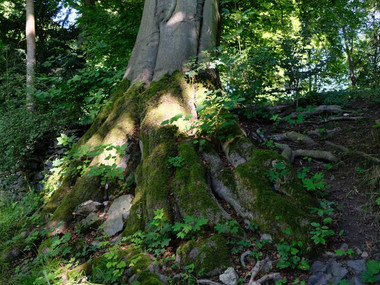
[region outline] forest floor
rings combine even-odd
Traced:
[[[308,261],[312,266],[310,270],[299,270],[291,266],[282,270],[275,268],[280,256],[274,244],[259,248],[260,258],[269,257],[274,266],[269,272],[278,272],[288,280],[277,284],[361,284],[361,274],[366,270],[364,266],[358,273],[348,263],[363,264],[370,260],[380,260],[380,101],[369,98],[348,101],[344,107],[333,105],[315,105],[311,108],[304,106],[303,110],[296,109],[295,105],[276,106],[271,109],[272,114],[263,118],[242,119],[240,124],[247,135],[258,148],[275,149],[279,151],[287,150],[293,165],[298,174],[313,180],[319,187],[313,190],[320,199],[332,212],[327,215],[333,219],[329,227],[334,233],[326,238],[326,244],[316,244],[316,254]],[[239,284],[249,284],[250,274],[255,266],[255,262],[247,257],[246,267],[242,265],[242,255],[248,248],[252,249],[252,244],[247,245],[233,253],[234,267],[241,281]],[[167,276],[181,275],[181,268],[169,266],[176,265],[173,260],[164,266],[162,273]],[[92,246],[99,234],[97,231],[90,231],[83,237],[87,244]],[[249,241],[259,242],[263,233],[252,233],[247,235]],[[18,256],[12,261],[13,267],[27,261],[27,256]],[[71,234],[70,242],[74,243],[77,236],[74,222],[68,230]],[[226,202],[219,200],[224,208],[241,223]],[[335,282],[330,282],[333,268],[341,275]],[[167,248],[165,255],[175,255],[175,248]],[[203,283],[206,284],[220,284],[217,276],[211,279],[216,283]],[[234,242],[230,247],[238,248],[238,243]],[[195,284],[186,279],[183,284]],[[112,243],[118,236],[109,239]],[[101,250],[94,255],[105,253]],[[37,258],[31,253],[28,257]],[[337,254],[340,249],[343,254]],[[260,272],[259,277],[264,276]]]
[[[380,104],[364,99],[358,99],[347,103],[338,114],[321,113],[315,116],[308,114],[297,122],[292,121],[288,118],[277,123],[270,120],[260,120],[254,119],[241,121],[241,124],[248,135],[257,146],[262,145],[271,148],[278,143],[286,144],[293,152],[300,149],[305,150],[317,150],[326,151],[336,157],[337,161],[328,161],[321,159],[314,159],[307,155],[295,156],[293,163],[295,169],[299,172],[306,168],[310,169],[309,174],[322,173],[325,183],[323,200],[333,202],[334,213],[332,214],[333,220],[331,227],[335,233],[324,246],[320,245],[314,260],[321,260],[325,262],[330,259],[336,257],[336,250],[342,249],[346,251],[351,248],[355,253],[347,258],[360,259],[380,259],[380,199],[380,166],[379,162],[380,154]],[[293,111],[284,111],[279,117],[283,118],[292,114],[295,119],[294,106]],[[307,137],[283,136],[292,132],[307,135]]]

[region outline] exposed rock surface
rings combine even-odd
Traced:
[[[108,217],[104,225],[103,229],[105,234],[109,236],[115,235],[117,233],[123,230],[124,224],[123,219],[127,219],[129,215],[132,203],[132,199],[133,199],[132,195],[124,195],[114,200],[111,206],[108,211]]]

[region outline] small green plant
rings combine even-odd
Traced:
[[[379,281],[380,281],[380,280],[377,276],[380,272],[380,261],[374,260],[370,260],[366,263],[367,265],[367,270],[362,273],[361,277],[362,281],[369,283],[375,283]]]
[[[347,255],[351,256],[355,253],[353,249],[349,248],[346,250],[339,249],[335,251],[336,256],[338,257],[347,256]]]
[[[218,223],[215,227],[215,229],[218,233],[219,234],[225,233],[230,234],[228,233],[234,234],[238,232],[239,228],[239,224],[234,220],[227,222],[224,224],[222,224]]]
[[[71,144],[75,138],[75,136],[70,136],[69,138],[66,134],[62,133],[57,139],[57,143],[58,145],[67,146]]]
[[[281,181],[284,177],[285,176],[291,172],[284,162],[276,162],[278,163],[274,164],[273,168],[266,173],[266,174],[270,181],[275,182],[281,182]]]
[[[185,160],[184,158],[180,156],[175,156],[177,157],[169,157],[168,162],[168,166],[166,167],[171,168],[180,168],[184,166]]]
[[[323,225],[320,225],[322,224],[314,222],[310,224],[314,227],[314,230],[309,233],[312,235],[311,239],[313,240],[315,244],[321,244],[325,245],[326,243],[326,237],[334,235],[334,231],[328,228],[327,224],[331,223],[332,219],[330,218],[325,218],[323,221]]]
[[[184,223],[175,223],[172,228],[173,232],[175,232],[177,237],[183,239],[191,237],[195,235],[195,233],[200,231],[203,226],[207,225],[208,221],[209,220],[202,217],[198,217],[186,216],[184,219]]]
[[[312,176],[308,178],[308,174],[310,170],[310,168],[306,167],[299,171],[297,173],[297,177],[302,180],[303,185],[306,190],[314,192],[322,196],[322,197],[326,195],[327,194],[325,190],[329,188],[326,184],[324,178],[324,174],[320,172],[316,173]]]
[[[380,122],[375,123],[373,126],[372,124],[372,128],[376,128],[374,129],[379,128],[380,128]]]
[[[289,268],[295,269],[297,268],[303,270],[309,270],[310,267],[308,263],[305,259],[301,258],[303,243],[300,241],[294,241],[290,243],[284,241],[284,242],[278,244],[277,247],[280,257],[279,261],[277,263],[276,267],[280,269]]]

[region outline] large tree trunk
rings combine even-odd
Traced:
[[[36,62],[35,53],[36,49],[35,36],[35,27],[34,4],[34,0],[26,0],[26,30],[27,52],[27,61],[26,86],[27,90],[26,93],[27,109],[32,111],[33,107],[33,101],[32,97],[35,86],[35,68]]]
[[[218,143],[232,167],[226,167],[210,142],[201,147],[193,143],[186,132],[189,122],[180,120],[170,125],[160,124],[180,113],[193,116],[194,121],[197,117],[196,106],[204,95],[205,89],[202,85],[188,82],[183,73],[185,64],[194,56],[199,61],[208,60],[201,52],[216,46],[220,18],[217,0],[147,0],[138,37],[125,75],[126,79],[113,96],[110,104],[102,110],[95,122],[76,147],[84,146],[91,147],[101,144],[128,145],[125,156],[107,160],[108,152],[102,153],[90,163],[115,164],[124,168],[126,173],[134,172],[137,181],[131,213],[126,223],[124,234],[128,235],[146,227],[153,218],[156,209],[162,209],[170,222],[181,221],[187,216],[208,218],[210,227],[233,219],[218,202],[224,199],[246,223],[257,223],[263,231],[271,233],[276,239],[280,239],[285,229],[292,228],[289,238],[302,241],[310,251],[309,225],[312,218],[308,213],[308,206],[317,206],[316,201],[304,190],[286,160],[272,151],[258,150],[236,124],[229,131],[230,139]],[[53,226],[62,220],[67,226],[72,221],[72,213],[76,205],[90,199],[103,201],[106,190],[98,181],[85,174],[80,176],[67,174],[44,211],[53,213],[49,221]],[[289,172],[275,181],[269,180],[266,174],[278,163],[283,163],[289,167]],[[184,158],[184,166],[176,168],[168,168],[168,158],[177,156]],[[137,82],[145,82],[145,87]]]

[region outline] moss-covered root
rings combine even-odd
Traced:
[[[231,255],[227,246],[227,242],[221,235],[215,235],[211,237],[200,241],[190,241],[178,247],[176,254],[176,261],[183,266],[194,265],[194,273],[198,276],[204,276],[208,277],[220,274],[228,267],[232,266]]]
[[[186,216],[193,216],[207,218],[211,225],[215,225],[219,222],[223,222],[231,219],[231,218],[220,205],[214,196],[209,186],[206,182],[206,170],[190,141],[189,143],[181,143],[179,147],[178,155],[184,159],[184,165],[176,169],[175,177],[172,182],[172,189],[176,204],[180,214],[183,218]]]
[[[135,132],[138,121],[138,94],[142,91],[137,88],[133,87],[126,91],[128,84],[124,81],[121,86],[113,96],[111,103],[104,108],[99,115],[88,132],[81,138],[76,147],[84,145],[91,147],[103,144],[123,145]],[[61,186],[56,190],[47,206],[44,210],[45,213],[54,213],[50,219],[49,225],[53,226],[62,221],[66,224],[71,221],[73,211],[79,204],[91,199],[100,201],[105,199],[104,190],[100,185],[100,180],[85,175],[78,178],[74,177],[70,177],[70,171],[68,171]],[[102,153],[91,162],[91,165],[98,164],[111,164],[115,163],[119,166],[126,163],[122,157],[118,156],[112,161],[106,159],[107,153]]]
[[[229,162],[235,167],[250,160],[251,160],[253,153],[256,148],[252,143],[246,136],[242,129],[236,123],[228,131],[228,135],[233,138],[222,141],[223,150]]]
[[[177,132],[177,128],[173,126],[160,127],[157,131],[152,130],[148,133],[141,133],[143,158],[136,172],[137,180],[137,186],[130,216],[128,220],[124,234],[133,234],[136,230],[141,229],[148,225],[155,216],[154,212],[158,209],[163,209],[167,219],[172,220],[171,206],[169,200],[170,189],[169,191],[170,180],[173,174],[173,170],[168,167],[168,161],[169,157],[177,156],[177,144],[176,140]]]
[[[251,161],[241,165],[235,169],[236,189],[236,194],[242,206],[248,210],[253,214],[253,222],[257,223],[262,231],[270,233],[277,239],[284,237],[283,231],[290,229],[292,233],[286,238],[302,241],[306,246],[306,251],[311,250],[311,241],[309,236],[310,224],[315,217],[309,213],[309,207],[314,207],[318,206],[317,201],[308,193],[302,187],[290,165],[288,165],[285,159],[275,152],[263,150],[256,150]],[[275,182],[268,179],[267,174],[274,169],[274,164],[283,163],[289,171],[285,174],[281,174],[279,178]]]
[[[117,257],[117,264],[123,261],[130,267],[123,268],[124,272],[118,281],[124,284],[132,284],[136,281],[141,282],[138,284],[144,284],[148,285],[155,284],[160,285],[164,284],[160,280],[160,276],[154,272],[155,266],[151,266],[154,262],[150,255],[147,254],[133,248],[118,250],[114,252]],[[87,276],[91,282],[105,282],[106,277],[113,274],[113,268],[109,268],[110,260],[107,253],[64,273],[68,278],[76,276],[79,274],[83,274]],[[115,262],[115,256],[112,254],[112,261]]]
[[[240,217],[244,218],[247,224],[253,219],[252,213],[243,207],[240,202],[237,195],[236,190],[236,185],[234,176],[233,172],[229,169],[224,167],[222,160],[210,144],[206,143],[203,147],[202,152],[203,159],[208,163],[209,167],[210,180],[211,182],[213,192],[219,197],[231,205],[236,212]]]

